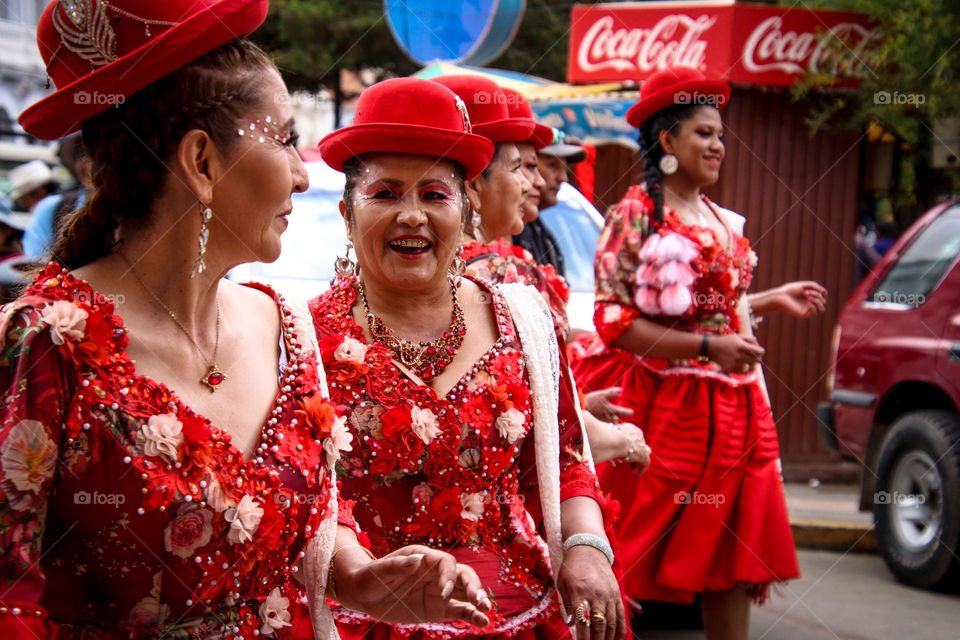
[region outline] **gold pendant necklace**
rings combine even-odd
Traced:
[[[122,252],[116,252],[127,264],[131,272],[139,284],[170,317],[181,331],[192,343],[201,359],[205,361],[208,368],[206,373],[200,380],[201,384],[205,385],[211,393],[215,392],[221,384],[227,380],[228,376],[218,368],[216,361],[218,353],[221,323],[221,307],[218,295],[217,300],[217,315],[215,345],[212,359],[206,358],[195,339],[183,325],[172,310],[147,286],[130,260]]]

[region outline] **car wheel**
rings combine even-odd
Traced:
[[[923,588],[956,589],[960,575],[960,561],[957,557],[960,534],[960,416],[944,411],[918,411],[903,415],[895,422],[883,444],[878,458],[876,487],[873,510],[876,534],[885,562],[898,580],[910,585]]]

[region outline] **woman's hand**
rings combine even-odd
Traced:
[[[824,313],[827,295],[827,289],[815,281],[798,281],[784,284],[776,288],[774,294],[774,301],[777,308],[782,311],[799,318],[807,318]]]
[[[622,599],[616,579],[605,555],[593,547],[581,545],[572,547],[564,553],[564,559],[559,571],[557,584],[567,617],[572,615],[571,624],[576,624],[576,636],[578,640],[620,640],[625,638],[627,629]],[[576,611],[585,602],[585,614],[588,624],[576,621]]]
[[[410,545],[379,559],[350,565],[345,571],[335,567],[335,589],[341,604],[387,622],[401,624],[413,624],[445,620],[460,620],[479,627],[486,626],[489,621],[483,613],[491,609],[492,604],[482,588],[478,576],[469,566],[460,564],[449,554],[419,545]],[[343,554],[337,556],[338,563]]]
[[[759,363],[765,352],[753,336],[730,335],[728,336],[712,336],[709,340],[708,354],[710,359],[719,365],[723,370],[744,373]]]
[[[632,464],[639,473],[645,471],[650,462],[651,448],[646,444],[643,430],[630,423],[619,423],[614,426],[620,434],[621,443],[620,448],[621,453],[617,460]]]
[[[622,387],[610,387],[585,394],[585,409],[602,421],[611,422],[615,422],[619,419],[628,417],[633,414],[633,410],[629,408],[616,405],[612,401],[619,397],[622,391]]]

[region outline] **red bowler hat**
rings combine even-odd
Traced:
[[[553,128],[536,122],[529,102],[519,91],[504,87],[502,89],[507,99],[508,110],[511,119],[534,122],[534,129],[530,137],[524,141],[533,144],[538,151],[553,143],[554,137],[554,132]]]
[[[637,129],[652,115],[668,107],[678,105],[710,105],[722,110],[730,98],[730,85],[721,80],[707,77],[700,71],[690,67],[674,67],[657,72],[642,83],[638,102],[629,109],[626,115],[627,122]]]
[[[57,90],[26,109],[18,119],[24,129],[38,138],[57,139],[77,131],[85,120],[124,101],[136,92],[229,41],[251,34],[266,19],[268,0],[54,0],[43,11],[37,27],[37,43],[47,71]]]
[[[433,81],[407,77],[385,80],[366,89],[358,99],[353,123],[324,137],[318,145],[323,160],[332,168],[341,171],[350,159],[370,153],[394,153],[422,155],[455,160],[465,167],[467,180],[476,177],[489,165],[494,153],[494,145],[485,137],[471,133],[471,124],[467,109],[460,97],[448,89]]]
[[[493,143],[510,142],[525,142],[530,138],[535,124],[531,118],[529,122],[512,119],[507,104],[508,100],[502,88],[493,81],[481,76],[458,75],[435,77],[433,81],[447,87],[459,96],[465,104],[473,126],[474,133],[486,137]]]

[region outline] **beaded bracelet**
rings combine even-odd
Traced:
[[[355,543],[345,545],[337,549],[332,553],[329,564],[326,589],[327,595],[335,600],[339,601],[335,588],[334,579],[335,559],[337,555],[345,549],[354,548],[358,548],[362,551],[373,561],[377,559],[375,555],[367,548],[360,544]]]
[[[565,540],[563,544],[564,552],[575,546],[590,546],[600,551],[604,554],[611,565],[614,563],[614,556],[613,551],[608,541],[599,535],[588,533],[580,533],[572,535]]]

